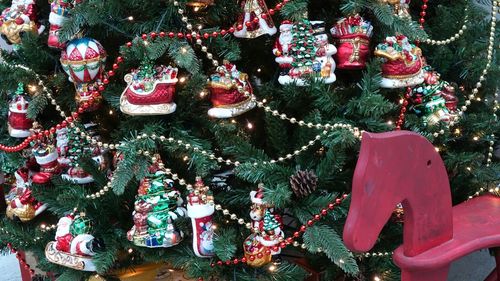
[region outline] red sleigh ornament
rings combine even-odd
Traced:
[[[447,172],[442,160],[432,144],[423,137],[413,132],[400,131],[378,134],[364,133],[359,157],[353,178],[352,195],[350,209],[344,229],[343,238],[348,249],[358,252],[368,251],[373,247],[381,230],[391,216],[396,204],[402,203],[405,213],[405,219],[403,235],[404,242],[394,253],[394,261],[402,270],[402,281],[443,281],[447,280],[448,270],[451,262],[480,249],[500,246],[500,198],[490,195],[481,196],[452,207],[451,195]],[[406,172],[412,170],[426,171],[425,175],[413,178]]]

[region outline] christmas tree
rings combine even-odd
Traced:
[[[267,0],[260,15],[240,24],[242,13],[253,14],[233,0],[208,0],[136,1],[130,0],[36,1],[1,0],[0,33],[9,45],[1,43],[0,72],[1,112],[0,163],[5,180],[4,191],[28,183],[29,201],[14,192],[7,196],[9,202],[40,205],[40,212],[20,221],[3,215],[0,222],[0,246],[29,252],[37,258],[36,268],[54,274],[59,281],[120,279],[120,272],[158,263],[196,280],[302,280],[309,275],[304,263],[325,280],[398,280],[401,273],[391,260],[391,253],[401,242],[404,212],[401,208],[383,231],[372,253],[356,254],[346,249],[341,237],[349,206],[349,195],[359,150],[362,131],[385,132],[401,129],[417,132],[432,142],[446,164],[455,205],[487,192],[499,195],[500,164],[493,154],[500,130],[497,114],[500,70],[496,21],[498,1],[443,0],[438,2],[415,0],[400,6],[377,0]],[[314,59],[327,66],[326,77],[336,66],[328,61],[333,54],[328,44],[336,45],[335,63],[343,68],[335,69],[336,81],[329,84],[312,76],[305,78],[302,85],[277,83],[280,72],[288,73],[292,67],[314,66]],[[86,227],[65,243],[68,257],[92,262],[94,268],[52,263],[47,258],[46,245],[65,236],[72,225]],[[281,35],[235,38],[236,28],[271,20],[276,23],[287,21],[289,30],[280,27]],[[55,146],[66,128],[71,134],[69,166],[57,161]],[[78,167],[94,181],[80,184],[64,177],[70,167]],[[291,42],[283,39],[273,55],[274,42],[288,30],[293,33]],[[327,28],[317,37],[310,23],[323,21]],[[96,124],[100,139],[82,127],[90,122]],[[258,238],[279,226],[281,233],[267,240]],[[430,67],[440,75],[435,82],[423,76]],[[228,113],[214,118],[206,114],[210,107]],[[20,128],[30,137],[9,135],[9,128]],[[31,97],[10,99],[8,95],[25,92]],[[96,163],[94,147],[106,164]],[[423,171],[408,171],[408,177],[419,177]],[[279,66],[274,60],[276,56],[287,56]],[[199,176],[207,186],[194,186]],[[186,215],[185,204],[191,204],[193,212]],[[21,166],[23,178],[14,175]],[[130,112],[121,112],[125,101]],[[391,82],[382,87],[383,79]]]

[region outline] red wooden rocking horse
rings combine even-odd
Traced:
[[[353,179],[351,204],[343,235],[346,246],[353,251],[362,252],[370,250],[376,242],[378,236],[398,203],[402,203],[405,215],[403,243],[394,253],[394,261],[401,269],[401,281],[443,281],[447,280],[448,270],[451,262],[480,249],[500,247],[500,198],[490,195],[478,197],[453,207],[447,172],[439,154],[435,150],[434,146],[423,137],[413,132],[401,131],[377,134],[364,133],[360,153]],[[488,280],[500,280],[500,266],[497,264],[497,277]],[[422,175],[411,175],[415,171],[419,171]]]

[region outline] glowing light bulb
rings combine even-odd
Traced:
[[[185,77],[181,77],[179,80],[180,83],[184,83],[186,80],[186,78]]]
[[[129,16],[127,19],[127,20],[132,21],[134,20],[134,17],[133,16]]]
[[[231,119],[231,123],[236,124],[238,122],[234,119]]]
[[[388,125],[392,125],[394,123],[390,120],[388,121],[387,122]]]
[[[272,265],[270,266],[269,267],[269,271],[274,272],[276,270],[276,266]]]
[[[131,248],[130,249],[129,247],[128,252],[130,255],[133,251],[133,249]]]
[[[374,279],[374,281],[381,281],[381,279],[377,276],[375,276]]]
[[[458,129],[455,129],[454,133],[458,135],[461,133],[460,129],[456,128]]]
[[[109,110],[109,115],[113,115],[114,111],[113,113],[113,110]]]
[[[257,71],[258,72],[260,73],[262,71],[261,68],[258,68]]]
[[[197,6],[196,7],[195,6],[193,10],[195,11],[193,12],[197,12],[201,9]]]
[[[185,54],[187,51],[187,49],[183,47],[182,49],[181,47],[181,52]]]
[[[32,84],[28,85],[28,89],[30,93],[36,93],[38,89],[39,88],[35,85]]]
[[[435,147],[435,151],[438,152],[440,151],[440,148],[439,147]]]
[[[201,91],[199,95],[201,97],[199,98],[204,98],[206,96],[206,92],[205,91]]]
[[[253,126],[254,127],[252,123],[248,122],[247,124],[247,128],[251,130],[252,128],[253,130]]]
[[[479,138],[476,136],[474,137],[473,138],[474,141],[478,141]]]
[[[183,161],[187,162],[189,159],[189,157],[188,156],[184,156],[183,159]]]

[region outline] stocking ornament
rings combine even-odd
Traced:
[[[50,144],[42,143],[38,143],[33,149],[33,153],[35,157],[36,161],[40,167],[40,171],[34,174],[32,178],[32,182],[36,184],[45,184],[49,182],[51,177],[52,176],[61,172],[61,168],[58,159],[58,155],[57,150],[54,145]]]
[[[33,125],[33,121],[27,117],[27,112],[29,104],[29,96],[24,93],[24,88],[22,83],[19,83],[16,91],[14,96],[9,104],[8,123],[8,129],[10,137],[21,138],[26,138],[31,134],[30,130]]]
[[[214,212],[214,208],[213,195],[205,185],[200,177],[197,177],[195,186],[193,191],[188,194],[187,201],[187,214],[191,219],[193,231],[193,250],[198,257],[204,257],[208,258],[214,256],[214,250],[213,241],[214,233],[212,216]]]
[[[236,31],[234,33],[234,37],[245,38],[255,38],[265,34],[274,35],[277,31],[267,7],[264,0],[241,0],[241,6],[244,13],[240,15],[235,27]]]

